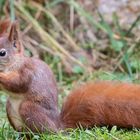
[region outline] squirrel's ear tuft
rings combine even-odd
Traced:
[[[9,19],[4,20],[0,21],[0,36],[3,36],[4,32],[5,34],[7,30],[10,25],[10,23],[11,23]]]
[[[17,21],[14,21],[11,26],[8,38],[9,40],[9,41],[14,45],[12,46],[16,48],[18,53],[23,53],[24,51],[24,49],[21,42],[20,38],[19,29],[19,25]]]
[[[19,33],[18,22],[16,21],[14,21],[11,26],[8,38],[9,40],[9,41],[13,42],[19,40]]]

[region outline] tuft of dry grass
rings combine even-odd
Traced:
[[[92,1],[90,2],[78,0],[79,1],[72,0],[68,1],[60,0],[62,1],[56,0],[50,1],[38,0],[34,1],[32,0],[28,1],[24,0],[22,1],[18,1],[10,0],[12,1],[7,1],[0,7],[3,7],[3,18],[10,17],[14,21],[15,17],[19,20],[21,27],[22,33],[23,43],[26,49],[35,57],[39,57],[44,60],[48,54],[53,57],[57,56],[61,60],[61,64],[64,69],[64,72],[69,74],[76,73],[92,73],[93,71],[101,69],[106,70],[126,72],[132,77],[133,72],[133,68],[131,66],[131,58],[133,54],[137,49],[139,42],[138,32],[135,30],[138,28],[139,16],[131,23],[130,27],[126,26],[127,27],[123,26],[121,16],[120,17],[121,12],[118,12],[112,15],[112,19],[106,16],[108,14],[104,10],[102,6],[102,1],[96,0],[94,5],[92,7]],[[115,9],[119,8],[113,2],[105,3],[108,8],[112,3]],[[128,4],[123,7],[127,9]],[[122,10],[122,16],[125,12],[125,9],[124,12]],[[136,65],[134,69],[138,69]],[[109,16],[112,13],[108,13]]]

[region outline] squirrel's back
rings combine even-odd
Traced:
[[[81,86],[72,92],[67,98],[63,105],[62,111],[61,114],[61,122],[63,123],[63,127],[66,128],[74,128],[80,125],[83,127],[93,127],[94,125],[99,126],[107,125],[110,126],[116,125],[122,127],[140,127],[140,85],[136,85],[127,83],[105,82],[98,82],[94,83],[88,83],[82,86]]]

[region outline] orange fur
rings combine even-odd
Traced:
[[[97,82],[95,83],[89,83],[85,85],[80,87],[72,92],[67,98],[63,106],[61,114],[61,122],[63,122],[64,128],[74,128],[78,126],[79,124],[83,127],[93,127],[94,125],[101,126],[107,125],[110,126],[116,125],[120,127],[125,127],[127,128],[132,127],[136,127],[140,128],[140,85],[131,84],[127,83],[105,82]]]

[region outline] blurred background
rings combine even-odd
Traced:
[[[60,105],[65,95],[69,93],[69,92],[76,83],[94,80],[114,80],[140,83],[140,79],[140,29],[140,0],[66,0],[0,0],[0,24],[7,19],[13,21],[17,19],[20,25],[21,35],[26,55],[40,58],[50,66],[54,73],[58,82],[59,92],[60,90]],[[1,108],[0,115],[0,120],[2,128],[7,129],[7,131],[0,130],[0,137],[10,136],[13,132],[7,123],[6,119],[5,108],[6,96],[2,93],[0,97],[0,104]],[[2,31],[2,26],[0,26],[0,31]],[[113,130],[113,132],[117,129]]]
[[[16,18],[19,21],[22,35],[23,44],[26,49],[26,54],[32,56],[38,57],[47,62],[51,67],[55,73],[58,79],[61,83],[65,78],[71,77],[71,75],[75,75],[76,77],[80,75],[87,77],[91,76],[94,73],[101,71],[108,72],[112,72],[108,75],[115,77],[114,72],[118,73],[117,77],[123,73],[122,77],[123,79],[125,75],[129,80],[137,80],[139,76],[138,72],[140,68],[139,62],[139,48],[140,38],[139,34],[140,4],[139,0],[112,0],[108,1],[104,0],[0,0],[0,21],[10,18],[13,22]],[[103,75],[100,72],[99,75]]]

